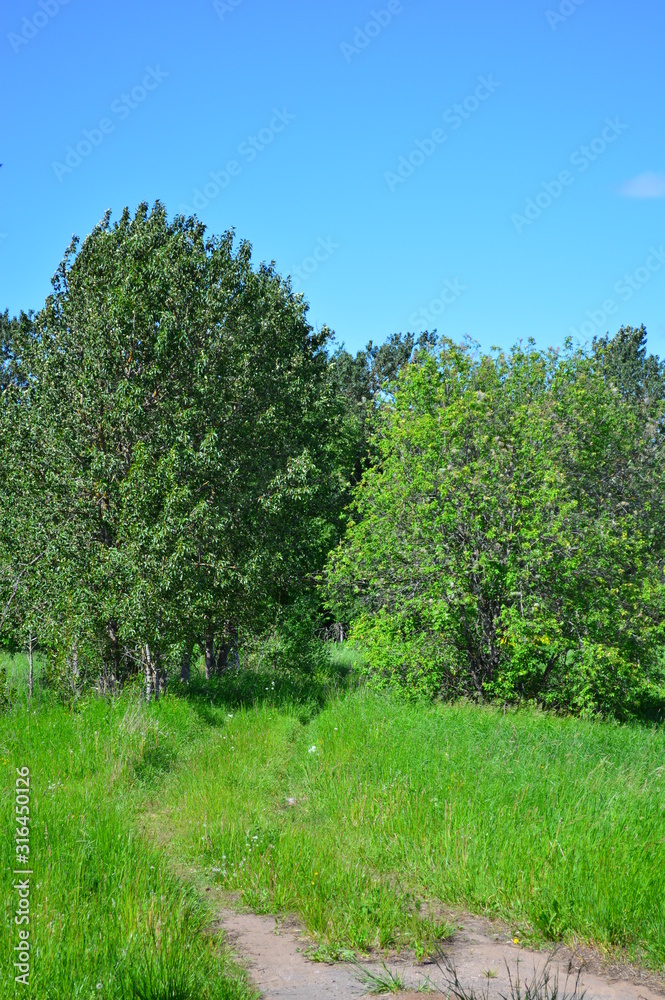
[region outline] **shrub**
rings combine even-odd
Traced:
[[[372,679],[418,692],[536,700],[581,714],[634,715],[663,688],[665,677],[659,657],[663,641],[665,526],[659,514],[665,503],[663,404],[617,392],[600,357],[520,348],[483,357],[447,341],[438,355],[422,351],[399,377],[393,403],[386,404],[376,444],[379,458],[360,483],[346,537],[329,561],[328,592],[333,610],[353,622],[351,636],[366,652]]]

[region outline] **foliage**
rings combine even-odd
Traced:
[[[54,291],[41,312],[13,326],[3,401],[3,444],[6,460],[2,494],[1,558],[3,606],[19,580],[12,607],[17,632],[35,631],[44,648],[87,646],[115,680],[135,669],[147,644],[155,662],[177,645],[271,619],[274,603],[286,603],[308,589],[337,536],[350,456],[340,454],[335,437],[342,413],[328,376],[327,329],[316,334],[306,320],[306,306],[269,265],[253,269],[249,244],[233,245],[233,233],[207,238],[196,219],[168,219],[160,203],[150,213],[145,205],[111,225],[108,214],[81,246],[74,239],[54,279]]]
[[[437,340],[436,334],[425,331],[416,338],[413,334],[393,334],[382,345],[376,345],[370,340],[364,349],[353,355],[342,346],[335,351],[330,360],[330,375],[336,390],[343,401],[345,416],[344,427],[354,455],[354,467],[353,482],[359,482],[363,472],[374,456],[371,437],[375,431],[380,401],[391,398],[391,390],[400,372],[418,351],[433,347]]]
[[[601,711],[619,716],[657,709],[664,679],[658,653],[663,644],[665,526],[659,514],[665,501],[662,405],[649,399],[627,397],[608,384],[602,356],[518,348],[486,357],[446,340],[439,352],[421,352],[399,377],[393,405],[385,406],[376,440],[379,459],[359,484],[346,539],[331,556],[328,587],[334,611],[354,623],[351,635],[364,650],[374,682],[400,686],[412,694],[538,699],[542,704],[586,714]]]
[[[260,635],[247,635],[247,641],[242,648],[243,662],[254,660],[259,664],[263,661],[284,676],[292,676],[302,673],[311,676],[323,669],[328,661],[329,650],[316,636],[320,613],[315,595],[305,595],[295,600],[292,604],[277,608],[273,626]]]
[[[53,280],[53,293],[38,314],[0,315],[0,646],[12,652],[38,648],[47,658],[46,676],[73,704],[89,686],[111,691],[142,668],[148,697],[160,695],[167,667],[180,660],[185,679],[193,648],[205,650],[208,675],[228,669],[242,644],[247,654],[317,672],[319,649],[312,636],[324,625],[350,624],[372,682],[420,696],[526,699],[581,714],[662,715],[665,698],[665,580],[664,469],[665,364],[647,353],[644,326],[594,340],[589,351],[536,351],[533,344],[487,355],[428,333],[397,335],[352,354],[341,347],[330,353],[332,333],[309,326],[306,303],[270,265],[252,266],[250,244],[235,244],[233,231],[210,237],[196,218],[168,220],[162,204],[110,221],[110,212],[81,244],[74,238]],[[317,587],[327,562],[326,609]]]
[[[665,363],[652,355],[647,356],[646,340],[647,334],[646,328],[642,325],[638,328],[622,326],[614,337],[594,338],[593,349],[602,366],[608,381],[612,384],[626,397],[633,400],[659,402],[665,399]]]

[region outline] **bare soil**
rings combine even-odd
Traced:
[[[266,1000],[335,1000],[366,996],[366,989],[359,983],[357,970],[348,962],[330,965],[310,960],[303,954],[311,944],[295,919],[289,921],[225,909],[220,912],[217,926],[223,928],[232,949],[245,966],[252,981]],[[484,994],[489,988],[489,997],[496,1000],[503,994],[510,995],[506,963],[514,979],[518,970],[522,981],[529,978],[547,962],[550,953],[533,951],[514,944],[501,929],[487,920],[456,914],[454,923],[459,929],[444,949],[454,964],[461,984]],[[569,979],[569,989],[573,986],[577,969],[582,968],[580,987],[586,989],[586,1000],[664,1000],[665,983],[631,966],[610,965],[599,955],[587,949],[574,952],[561,948],[555,953],[550,966],[553,975],[557,971],[561,987],[570,968],[574,970]],[[428,980],[446,995],[445,979],[433,962],[418,963],[412,956],[400,956],[386,962],[388,968],[399,973],[412,991],[399,994],[403,998],[416,996],[415,991]],[[362,962],[363,967],[376,972],[382,969],[380,960]]]

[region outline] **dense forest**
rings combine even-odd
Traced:
[[[42,653],[48,685],[72,702],[88,687],[111,693],[139,676],[149,699],[159,698],[169,675],[187,682],[193,655],[204,656],[206,677],[243,667],[243,651],[263,641],[293,669],[311,670],[313,640],[324,633],[348,636],[363,655],[362,670],[373,685],[394,687],[410,697],[528,701],[570,713],[661,718],[665,697],[665,447],[665,364],[647,353],[645,327],[625,327],[588,345],[539,350],[534,341],[487,353],[432,333],[396,335],[353,355],[308,322],[306,302],[271,265],[252,266],[250,246],[229,232],[212,238],[195,218],[169,217],[160,203],[111,222],[109,214],[82,243],[73,240],[53,280],[53,292],[37,313],[1,314],[0,503],[0,643],[8,652]]]

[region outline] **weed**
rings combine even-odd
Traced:
[[[353,962],[357,970],[356,977],[361,985],[365,987],[369,995],[396,994],[406,989],[406,981],[400,973],[389,969],[383,961],[381,970],[375,971],[365,967],[357,962]]]
[[[506,966],[509,983],[510,996],[500,992],[500,1000],[583,1000],[587,992],[580,989],[581,969],[574,973],[569,963],[564,986],[560,988],[558,972],[551,972],[551,965],[556,952],[552,952],[539,973],[535,968],[532,980],[521,981],[519,969],[519,959],[514,979],[507,961]],[[438,990],[441,994],[456,1000],[489,1000],[489,980],[496,977],[497,972],[489,969],[486,974],[488,983],[483,992],[479,993],[472,988],[466,988],[461,984],[453,960],[440,949],[432,957],[443,976],[445,983],[444,990]],[[572,990],[568,989],[573,975]]]
[[[526,978],[523,985],[520,980],[518,963],[515,980],[513,980],[510,969],[506,963],[507,972],[510,984],[510,997],[502,1000],[583,1000],[586,994],[586,990],[580,990],[581,968],[574,975],[571,992],[568,987],[573,971],[571,965],[568,966],[564,986],[560,989],[558,972],[551,973],[550,966],[555,953],[552,953],[540,972],[534,971],[534,978],[529,982]]]

